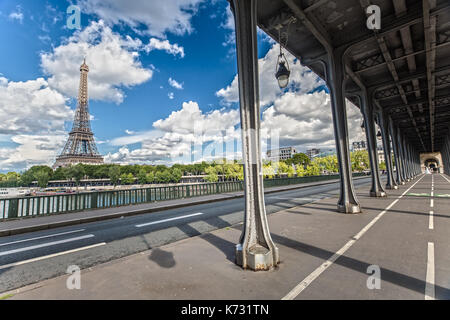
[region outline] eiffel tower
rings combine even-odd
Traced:
[[[103,158],[98,152],[90,125],[90,120],[88,106],[88,76],[89,68],[84,60],[83,64],[80,67],[80,82],[77,107],[71,132],[63,150],[57,158],[53,168],[65,167],[79,163],[88,164],[103,164]]]

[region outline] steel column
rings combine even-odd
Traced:
[[[361,111],[363,115],[364,121],[364,126],[366,129],[366,133],[367,145],[371,169],[372,183],[370,191],[370,197],[385,197],[386,193],[382,188],[380,179],[378,163],[376,137],[374,121],[374,113],[372,100],[369,96],[368,92],[364,91],[357,95],[360,101]]]
[[[399,189],[394,179],[393,173],[392,162],[392,157],[390,141],[388,126],[388,121],[385,115],[382,110],[378,110],[378,116],[380,128],[382,135],[383,150],[384,150],[386,168],[387,174],[387,178],[386,189]]]
[[[404,171],[405,180],[408,182],[410,181],[408,169],[407,154],[406,155],[405,141],[403,136],[399,129],[398,131],[399,133],[399,139],[400,143],[399,143],[402,156],[403,165]]]
[[[392,142],[396,167],[396,181],[398,185],[403,185],[405,184],[404,180],[402,176],[401,169],[402,164],[400,159],[398,143],[397,136],[397,129],[394,125],[392,118],[389,116],[388,118],[391,137],[392,137]]]
[[[344,67],[342,51],[328,52],[328,62],[326,66],[326,77],[327,85],[330,91],[331,103],[337,156],[339,165],[340,179],[340,197],[338,201],[337,208],[339,212],[350,213],[357,213],[361,212],[360,205],[356,197],[353,186],[348,136],[347,116],[344,89]]]
[[[258,70],[257,37],[256,27],[257,23],[257,0],[230,0],[230,4],[235,20],[235,25],[240,107],[244,169],[245,197],[245,216],[243,228],[239,243],[236,247],[236,263],[245,269],[260,270],[267,270],[279,263],[278,249],[272,241],[268,225],[264,201],[262,169],[260,138],[259,74]]]

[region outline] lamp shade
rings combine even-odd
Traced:
[[[287,69],[284,61],[279,62],[279,66],[275,76],[278,82],[278,84],[280,88],[286,88],[289,82],[290,71]]]

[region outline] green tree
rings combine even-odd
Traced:
[[[68,174],[69,177],[74,180],[77,186],[77,190],[81,180],[85,177],[85,169],[84,165],[79,163],[80,164],[74,165],[69,167]]]
[[[176,183],[180,182],[182,176],[182,172],[180,168],[178,167],[174,167],[176,168],[172,168],[171,176],[171,181]]]
[[[161,183],[169,183],[172,177],[170,172],[168,171],[170,170],[164,169],[166,170],[156,172],[155,178],[156,182]]]
[[[20,181],[23,186],[28,186],[35,180],[35,176],[31,173],[27,171],[25,171],[20,177]]]
[[[120,167],[118,166],[113,166],[109,168],[108,173],[108,177],[115,188],[119,181],[120,177]]]
[[[9,182],[17,182],[19,180],[20,176],[18,173],[14,172],[8,172],[6,175],[6,180]]]
[[[320,175],[320,168],[318,164],[316,162],[312,162],[311,164],[307,166],[305,174],[305,176],[315,176]]]
[[[146,182],[150,184],[154,182],[155,182],[155,175],[153,171],[152,171],[146,174]]]
[[[120,176],[121,184],[131,184],[136,180],[131,172],[129,173],[122,173]]]
[[[286,162],[288,165],[292,165],[292,164],[296,165],[300,165],[300,164],[304,166],[308,165],[311,162],[308,156],[304,153],[297,153],[293,155],[292,158],[286,160]]]
[[[355,151],[351,153],[352,172],[353,171],[357,171],[361,172],[361,171],[369,169],[369,160],[368,153],[365,149],[360,151]]]
[[[216,182],[218,181],[218,177],[217,172],[215,168],[216,167],[210,166],[205,169],[205,173],[206,175],[205,180],[209,182]]]
[[[303,165],[297,165],[296,167],[296,171],[297,177],[302,177],[304,176],[306,172]]]
[[[46,188],[49,180],[49,177],[48,172],[42,169],[36,172],[35,172],[34,176],[36,179],[40,188]]]
[[[144,184],[147,182],[147,174],[145,170],[143,169],[141,169],[138,174],[137,177],[139,184],[143,185]]]

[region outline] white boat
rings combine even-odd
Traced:
[[[30,195],[31,192],[29,188],[0,188],[0,198],[22,197],[29,195]]]

